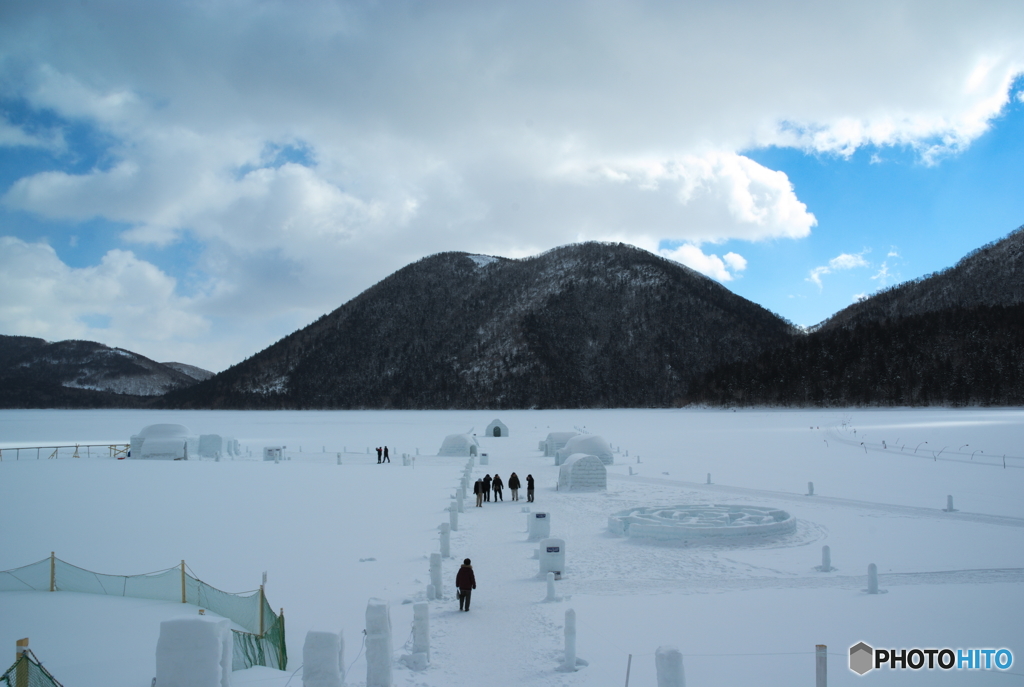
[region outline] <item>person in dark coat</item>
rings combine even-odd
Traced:
[[[378,461],[379,465],[382,461],[382,449],[381,447],[377,447],[376,449]]]
[[[388,447],[384,445],[383,450],[383,457],[384,461],[390,463],[389,452]]]
[[[491,476],[488,473],[483,479],[484,501],[490,502],[490,492],[492,480]]]
[[[495,475],[492,481],[492,489],[494,496],[495,503],[499,500],[503,501],[503,495],[502,491],[504,486],[504,484],[499,475],[495,474]]]
[[[482,503],[484,494],[484,488],[482,479],[477,479],[474,485],[473,492],[476,497],[476,507],[482,507]]]
[[[534,502],[534,491],[535,481],[531,474],[527,474],[527,494],[528,502]]]
[[[458,572],[456,578],[457,595],[460,603],[460,611],[468,611],[470,606],[471,593],[476,587],[475,576],[472,568],[470,559],[466,558],[463,563]]]
[[[511,491],[512,501],[518,501],[518,491],[521,485],[520,481],[516,473],[514,471],[510,476],[507,484]]]

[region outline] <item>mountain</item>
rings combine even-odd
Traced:
[[[255,356],[195,386],[170,392],[163,401],[170,407],[205,408],[426,408],[633,407],[670,406],[685,402],[693,377],[720,364],[746,359],[790,341],[798,332],[791,324],[690,269],[637,248],[620,244],[586,243],[562,247],[529,259],[515,260],[453,252],[434,255],[403,268],[313,324],[282,339]]]
[[[212,377],[215,373],[192,365],[176,362],[166,362],[161,364],[173,369],[186,375],[196,381],[204,381]]]
[[[213,374],[198,368],[175,363],[165,365],[123,349],[113,348],[94,342],[73,340],[50,343],[38,338],[0,335],[0,407],[139,407],[145,404],[146,397],[157,397],[171,390],[196,384],[199,378],[209,378]]]
[[[1024,227],[1001,240],[979,248],[947,270],[888,289],[841,311],[802,338],[748,360],[726,363],[703,375],[691,396],[692,401],[715,405],[731,404],[800,406],[903,405],[1024,405]]]
[[[947,310],[969,310],[982,306],[1013,306],[1024,302],[1024,227],[1020,227],[1005,237],[975,250],[959,261],[954,267],[894,286],[846,308],[814,328],[825,330],[850,327],[867,322],[880,322]]]

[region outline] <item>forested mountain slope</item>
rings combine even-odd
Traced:
[[[590,243],[561,247],[530,259],[513,260],[453,253],[435,255],[403,268],[330,314],[206,382],[168,395],[167,403],[175,407],[410,408],[667,406],[685,402],[693,376],[723,362],[739,360],[784,343],[797,333],[789,323],[688,268],[628,245]]]

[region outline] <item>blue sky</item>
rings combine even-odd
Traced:
[[[448,249],[519,258],[579,240],[625,241],[686,264],[799,325],[814,325],[865,294],[951,266],[967,253],[1024,223],[1024,11],[1018,2],[946,2],[941,13],[929,2],[802,3],[514,2],[475,3],[213,2],[198,4],[103,1],[87,4],[13,0],[0,5],[0,333],[56,339],[82,338],[220,371],[322,315],[411,261]]]

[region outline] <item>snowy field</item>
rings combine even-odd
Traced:
[[[555,587],[564,600],[550,603],[526,531],[525,498],[465,508],[443,569],[446,600],[430,602],[432,665],[418,673],[394,664],[394,684],[413,687],[624,685],[631,654],[630,685],[655,686],[654,651],[665,644],[682,650],[688,687],[814,685],[814,645],[828,644],[830,685],[1024,685],[1024,410],[855,410],[784,411],[656,410],[574,411],[320,412],[0,411],[0,447],[121,442],[150,423],[181,423],[196,432],[236,436],[252,459],[216,462],[117,461],[104,457],[43,459],[1,451],[0,570],[16,568],[50,556],[102,574],[139,574],[171,567],[183,560],[204,582],[231,593],[254,590],[267,570],[267,599],[286,614],[289,671],[258,669],[234,673],[235,685],[300,686],[302,647],[307,630],[344,631],[347,685],[365,685],[367,668],[361,646],[366,603],[373,596],[390,601],[396,659],[408,650],[413,601],[425,600],[429,559],[467,459],[434,456],[448,433],[477,433],[497,417],[509,427],[510,438],[478,438],[491,463],[473,472],[537,477],[536,510],[551,513],[552,535],[566,539],[567,572]],[[4,592],[0,594],[0,649],[13,657],[15,639],[27,636],[43,664],[67,687],[148,687],[153,677],[160,620],[198,612],[181,604],[70,593]],[[784,509],[798,519],[796,532],[772,539],[655,544],[610,535],[607,516],[629,507],[726,504]],[[847,669],[847,650],[858,641],[890,648],[1009,648],[1016,658],[1009,671],[872,671],[861,678]],[[537,447],[549,432],[579,430],[601,435],[617,450],[605,493],[556,491],[558,468]],[[578,619],[577,655],[590,663],[575,673],[560,672],[565,611],[572,607]],[[455,573],[463,557],[472,557],[478,583],[470,613],[460,613],[453,594]],[[286,445],[291,460],[276,464],[258,460],[265,445]],[[866,595],[868,564],[877,564],[882,595]],[[387,444],[393,463],[380,466],[366,449]],[[830,546],[834,572],[816,571],[825,544]],[[414,466],[403,467],[400,455],[418,452]],[[942,512],[952,494],[957,512]]]

